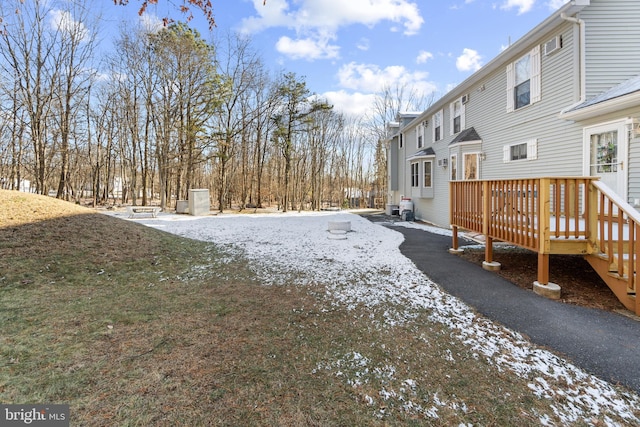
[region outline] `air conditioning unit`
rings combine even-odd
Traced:
[[[466,104],[467,103],[469,99],[469,95],[467,94],[466,94],[462,96],[461,99],[462,104]]]
[[[560,36],[555,37],[544,44],[544,53],[546,56],[550,55],[558,50],[562,47],[562,40]]]
[[[441,167],[447,167],[448,163],[448,159],[447,158],[443,158],[438,160],[438,166]]]

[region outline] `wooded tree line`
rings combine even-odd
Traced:
[[[386,157],[382,141],[384,125],[363,126],[363,121],[345,117],[309,90],[304,77],[285,71],[275,74],[270,72],[248,38],[230,34],[210,43],[186,24],[176,23],[156,31],[124,28],[114,38],[112,52],[103,52],[98,42],[97,23],[82,2],[33,0],[24,2],[7,0],[2,2],[2,30],[0,37],[0,187],[25,190],[77,201],[89,199],[94,205],[120,203],[145,206],[155,200],[164,208],[172,208],[177,200],[187,199],[189,188],[208,188],[217,209],[276,206],[282,209],[318,209],[328,206],[362,206],[375,203],[383,207],[386,190]],[[376,114],[391,117],[398,111],[386,111],[387,105]]]

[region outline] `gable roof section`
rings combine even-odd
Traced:
[[[415,153],[406,160],[414,160],[419,158],[434,157],[435,157],[436,154],[433,148],[430,147],[419,151]]]
[[[476,141],[479,142],[482,140],[474,128],[474,127],[472,127],[462,131],[451,141],[449,145],[453,145],[465,142],[472,142]]]
[[[640,105],[640,74],[578,105],[560,113],[561,118],[572,120],[584,120],[596,116]]]

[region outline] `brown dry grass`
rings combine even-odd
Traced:
[[[190,241],[50,198],[0,191],[0,401],[4,403],[70,403],[72,425],[110,426],[283,425],[508,425],[539,425],[539,414],[546,414],[553,423],[561,424],[551,407],[557,403],[533,396],[528,380],[499,369],[453,337],[446,326],[430,321],[427,311],[408,324],[382,327],[385,307],[375,310],[365,307],[346,310],[325,299],[324,287],[262,286],[243,260],[209,243]],[[438,419],[406,408],[407,399],[437,410]],[[377,392],[381,390],[405,390],[402,396],[382,399]],[[592,419],[595,423],[607,416],[619,421],[617,415],[603,411]],[[356,352],[367,359],[366,367],[352,360]],[[415,386],[407,386],[406,379],[414,380]]]

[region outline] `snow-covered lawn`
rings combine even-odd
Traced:
[[[326,288],[326,297],[331,304],[349,307],[365,307],[382,315],[381,328],[404,324],[427,312],[431,320],[447,326],[455,337],[500,371],[507,371],[529,380],[529,386],[535,396],[552,401],[556,416],[566,423],[582,422],[605,412],[614,413],[634,425],[640,425],[640,419],[636,418],[633,409],[640,406],[638,395],[622,393],[608,383],[587,373],[550,352],[534,346],[520,335],[477,315],[461,301],[449,295],[420,271],[398,249],[404,238],[401,233],[349,213],[303,213],[281,214],[226,214],[203,217],[163,214],[154,219],[138,217],[132,220],[181,236],[213,242],[244,256],[265,284],[295,283],[299,285],[320,284]],[[367,359],[355,350],[341,359],[328,362],[317,369],[336,371],[335,376],[350,384],[356,383],[368,375],[394,375],[394,366],[378,369],[367,365]],[[416,380],[408,378],[402,381],[407,386],[397,390],[382,390],[364,400],[372,404],[377,400],[399,399],[404,402],[405,409],[428,416],[437,416],[437,403],[427,408],[411,400],[411,389]],[[328,221],[351,221],[351,230],[345,240],[329,239]],[[464,410],[464,402],[441,402],[436,394],[432,400],[450,408]],[[396,223],[396,226],[419,227],[435,233],[448,233],[448,231],[416,224]],[[343,374],[344,366],[350,366],[353,377]],[[540,416],[540,424],[552,424],[545,416]],[[115,213],[124,219],[126,214]]]

